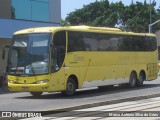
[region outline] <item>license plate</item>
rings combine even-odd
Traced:
[[[29,87],[24,86],[23,85],[22,90],[29,90]]]

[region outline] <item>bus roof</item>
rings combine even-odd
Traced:
[[[55,26],[57,27],[43,27],[31,28],[18,31],[14,33],[14,35],[19,34],[35,33],[46,32],[51,32],[63,30],[79,31],[90,32],[107,33],[118,34],[133,35],[148,36],[155,36],[154,34],[146,33],[141,33],[127,32],[122,30],[118,28],[101,27],[83,26],[68,26],[64,27],[58,26],[60,27]]]

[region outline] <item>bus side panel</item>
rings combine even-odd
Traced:
[[[89,56],[90,62],[86,73],[87,73],[85,78],[83,87],[92,87],[97,86],[112,85],[121,83],[125,83],[128,82],[128,76],[126,76],[126,69],[125,65],[118,64],[117,61],[117,56],[118,56],[117,52],[91,52],[85,55],[88,56]]]
[[[66,67],[65,74],[69,75],[74,74],[78,79],[79,88],[84,87],[91,87],[96,86],[111,85],[124,83],[128,83],[129,81],[130,75],[133,70],[137,73],[137,79],[139,76],[141,70],[145,71],[146,76],[147,80],[157,79],[157,68],[156,53],[155,51],[151,52],[103,52],[87,51],[85,52],[75,52],[69,53],[66,57],[65,63]]]
[[[147,80],[153,80],[157,78],[158,74],[158,65],[157,67],[158,63],[158,50],[155,51],[147,54],[149,54],[149,56],[150,60],[147,65],[147,73],[148,71],[147,76]]]
[[[139,75],[141,71],[144,71],[146,75],[148,80],[155,79],[157,78],[157,69],[156,52],[154,51],[152,52],[89,52],[87,56],[87,53],[86,56],[90,57],[87,59],[90,59],[90,64],[89,62],[88,68],[86,72],[86,76],[84,82],[86,82],[89,87],[97,86],[110,85],[116,84],[127,83],[129,82],[130,75],[132,71],[135,71],[137,75],[137,78],[139,78]],[[151,72],[147,71],[150,69]],[[150,64],[150,63],[154,63],[155,64]],[[150,67],[147,66],[150,65]],[[91,84],[93,85],[88,85]]]
[[[71,76],[71,75],[76,77],[78,81],[77,80],[78,84],[78,88],[81,88],[84,80],[85,78],[87,66],[88,65],[85,65],[89,63],[86,61],[90,61],[87,59],[89,58],[85,56],[84,53],[85,52],[69,52],[71,53],[67,53],[65,59],[65,83],[66,84],[68,77]]]
[[[156,79],[158,74],[157,65],[156,63],[151,63],[147,65],[148,75],[148,80],[152,80]]]
[[[62,68],[58,71],[51,74],[51,77],[50,84],[51,82],[50,86],[52,91],[61,91],[65,89],[64,84],[65,86],[65,78],[66,80],[65,75],[65,68],[64,67],[60,67]]]

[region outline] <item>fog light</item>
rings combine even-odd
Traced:
[[[45,79],[47,80],[41,80],[34,83],[38,84],[47,83],[49,80]]]
[[[8,80],[9,83],[16,84],[16,82],[12,80]]]

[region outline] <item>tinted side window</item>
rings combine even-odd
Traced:
[[[157,49],[156,37],[137,36],[126,35],[110,34],[99,33],[81,32],[68,32],[69,36],[68,41],[68,52],[79,51],[153,51]]]
[[[123,43],[124,45],[123,41],[123,37],[118,35],[111,35],[110,40],[111,45],[110,43],[111,47],[111,50],[114,51],[124,50],[125,49]],[[126,45],[125,44],[125,46],[126,46]]]
[[[84,47],[85,51],[97,51],[98,50],[97,39],[96,34],[94,33],[83,33],[83,39]]]
[[[83,34],[79,32],[68,32],[68,52],[79,51],[84,51],[83,35]]]
[[[153,51],[157,49],[156,40],[156,38],[154,37],[138,36],[121,35],[120,35],[112,35],[111,43],[114,43],[112,44],[111,45],[112,51],[115,50],[115,47],[117,52],[117,50],[120,51]]]
[[[65,31],[61,31],[56,33],[55,34],[53,38],[53,44],[51,53],[52,53],[51,68],[52,72],[54,72],[58,71],[61,67],[63,63],[65,57],[66,47],[66,33]]]
[[[153,51],[157,49],[157,41],[155,37],[146,37],[146,39],[144,45],[145,49],[149,51]]]
[[[97,34],[97,39],[98,47],[98,51],[110,51],[111,49],[111,36],[107,34]]]

